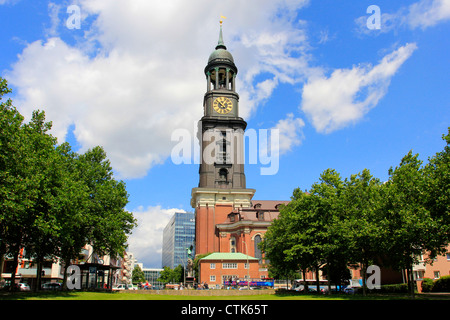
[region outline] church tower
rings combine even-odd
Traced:
[[[236,76],[238,72],[233,57],[224,44],[222,30],[221,24],[218,43],[214,50],[209,57],[208,62],[204,70],[206,78],[207,87],[203,102],[204,114],[199,123],[199,136],[201,155],[201,162],[199,170],[199,182],[198,187],[192,189],[191,206],[196,210],[196,253],[201,254],[213,252],[220,252],[223,248],[216,225],[225,222],[231,212],[250,207],[252,198],[255,190],[246,188],[246,181],[244,169],[244,132],[247,124],[239,115],[239,96],[236,90]]]
[[[200,166],[200,175],[199,188],[221,188],[225,189],[238,188],[246,188],[243,159],[243,135],[247,124],[239,115],[239,97],[235,89],[235,80],[238,71],[231,54],[224,45],[221,25],[220,29],[219,40],[214,52],[210,55],[205,71],[207,83],[207,91],[204,97],[204,115],[201,120],[202,134],[202,156],[203,160]]]

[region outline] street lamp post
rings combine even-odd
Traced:
[[[247,288],[249,291],[249,282],[250,278],[249,275],[249,271],[250,267],[249,262],[248,250],[247,243],[243,240],[242,240],[245,245],[246,249],[247,263]]]
[[[183,285],[185,288],[186,284],[186,270],[185,265],[183,260],[178,256],[179,260],[182,262],[183,266],[183,270],[184,280]]]

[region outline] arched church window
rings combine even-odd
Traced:
[[[216,159],[217,163],[221,164],[225,164],[230,163],[230,154],[229,156],[230,148],[230,143],[228,140],[226,131],[220,131],[218,138],[217,136],[216,147]]]
[[[236,251],[236,241],[235,237],[231,237],[230,240],[230,251],[231,253],[235,253]]]
[[[262,240],[260,235],[256,235],[254,238],[254,246],[255,258],[259,259],[259,263],[263,262],[262,261],[262,253],[260,247],[259,249],[259,244]]]
[[[227,181],[228,175],[228,170],[224,168],[223,168],[219,170],[219,177],[221,181]]]

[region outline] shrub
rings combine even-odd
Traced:
[[[401,283],[403,284],[396,284],[386,285],[382,285],[380,290],[372,290],[372,292],[377,293],[407,293],[408,291],[408,285],[405,283]]]
[[[282,296],[285,295],[297,295],[301,294],[301,292],[293,290],[291,290],[283,288],[279,288],[275,290],[275,294],[278,295]]]
[[[286,294],[291,292],[292,291],[284,288],[279,288],[275,290],[275,293],[278,294]]]
[[[435,292],[450,292],[450,274],[449,276],[445,276],[441,277],[437,280],[434,283],[432,291]]]
[[[431,292],[433,288],[434,282],[432,279],[428,278],[424,278],[421,285],[422,289],[422,292]]]

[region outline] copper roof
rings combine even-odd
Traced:
[[[291,201],[279,200],[252,200],[252,207],[248,208],[239,208],[232,211],[228,216],[227,221],[223,224],[231,224],[235,223],[239,221],[264,221],[268,222],[272,221],[278,217],[279,213],[279,204],[287,204]],[[232,218],[233,215],[238,215],[238,218]]]
[[[291,201],[281,200],[252,200],[252,203],[253,209],[264,210],[268,210],[277,211],[279,210],[277,206],[280,204],[287,204]]]

